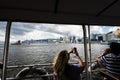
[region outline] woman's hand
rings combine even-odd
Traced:
[[[78,52],[76,47],[74,47],[74,49],[73,53],[77,55],[75,56],[79,56]]]
[[[81,67],[84,67],[84,64],[80,56],[79,55],[76,47],[74,47],[74,51],[73,52],[76,56],[78,59],[78,61]]]
[[[73,53],[74,49],[75,48],[71,48],[71,50],[67,53],[71,54],[69,53]]]

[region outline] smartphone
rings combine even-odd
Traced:
[[[77,48],[75,46],[74,49],[73,53],[76,53],[77,52]]]

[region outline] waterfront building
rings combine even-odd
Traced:
[[[94,34],[92,33],[90,37],[90,40],[93,41],[103,41],[103,34]]]
[[[120,37],[120,29],[115,30],[117,31],[112,31],[106,34],[107,41],[114,40],[115,39],[119,39]]]
[[[115,32],[116,37],[119,38],[120,38],[120,29],[117,29]]]
[[[112,31],[108,33],[107,32],[106,37],[107,41],[112,40],[115,38],[116,38],[116,37],[113,31]]]

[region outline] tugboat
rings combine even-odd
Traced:
[[[13,45],[21,45],[21,41],[19,39],[17,42],[10,44]]]

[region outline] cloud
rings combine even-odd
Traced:
[[[114,26],[116,27],[111,27],[109,28],[109,32],[113,31],[117,31],[115,30],[120,29],[120,27]]]
[[[20,36],[21,35],[22,36],[26,34],[27,33],[31,32],[35,29],[34,25],[35,27],[35,24],[29,23],[18,23],[14,22],[12,25],[11,30],[11,35],[13,35],[17,36],[15,35]]]
[[[72,32],[75,36],[76,34],[74,32],[76,29],[77,31],[81,29],[81,26],[75,25],[69,25],[55,24],[36,24],[37,29],[41,30],[41,31],[53,33],[61,35],[63,35],[67,33],[72,34]]]
[[[53,38],[57,38],[65,36],[71,36],[69,35],[74,36],[83,37],[83,30],[81,25],[68,25],[58,24],[54,24],[38,23],[27,23],[13,22],[12,25],[11,29],[11,33],[10,37],[11,41],[21,40],[32,39],[40,39]],[[97,33],[95,34],[102,33],[100,34],[104,33],[104,27],[98,26],[90,26],[91,33]],[[5,31],[6,23],[1,22],[0,25],[1,26],[3,27],[0,27],[0,32],[1,36],[0,37],[4,36],[5,35]],[[4,33],[4,34],[2,33],[3,31]]]
[[[5,40],[5,36],[6,26],[6,22],[0,22],[0,41],[4,41]]]
[[[101,26],[90,26],[90,29],[91,33],[98,34],[103,34],[104,32],[103,31],[103,27]]]
[[[72,35],[81,36],[82,33],[83,35],[82,28],[80,25],[69,25],[55,24],[37,24],[36,26],[38,27],[36,28],[44,32],[52,33],[60,35]],[[80,33],[81,33],[81,34],[80,35]]]
[[[40,38],[38,39],[49,38],[60,38],[60,37],[73,35],[78,36],[82,36],[83,32],[81,30],[82,27],[77,25],[68,25],[54,24],[36,24],[35,27],[37,29],[33,29],[35,30],[25,35],[28,36],[30,36],[32,38],[33,35],[35,39],[36,38]]]
[[[54,24],[36,24],[36,28],[41,31],[46,32],[54,33],[58,34],[62,34],[62,33],[57,31],[58,29],[58,25]]]
[[[34,31],[27,34],[22,37],[25,39],[42,39],[55,38],[59,38],[63,36],[63,35],[53,33],[49,32],[40,31],[38,30],[34,30]]]
[[[10,37],[10,41],[22,40],[31,39],[36,39],[51,38],[57,38],[65,36],[73,35],[78,36],[83,36],[82,27],[79,25],[70,25],[54,24],[50,24],[38,23],[40,24],[36,23],[27,23],[13,22],[11,28]],[[5,34],[6,24],[8,23],[4,22],[1,22],[0,25],[1,26],[3,27],[0,27],[0,32],[1,36],[0,34],[0,39],[3,40],[2,37],[3,39],[3,35],[5,38]]]
[[[6,24],[8,23],[4,22],[0,22],[0,33],[5,33],[6,29]]]

